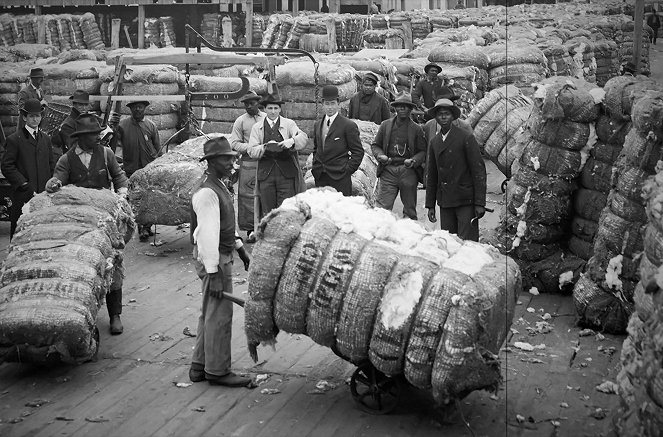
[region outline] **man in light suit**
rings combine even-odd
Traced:
[[[314,178],[316,187],[330,186],[334,188],[345,196],[352,196],[352,183],[351,176],[360,167],[364,154],[364,150],[360,140],[359,131],[356,123],[339,114],[339,97],[338,88],[331,84],[322,88],[322,103],[325,116],[314,125],[314,146],[312,168],[312,174]]]

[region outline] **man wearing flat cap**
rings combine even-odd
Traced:
[[[191,201],[191,242],[194,246],[193,255],[197,273],[202,282],[202,311],[199,318],[196,341],[189,373],[189,377],[192,382],[208,381],[210,385],[219,385],[233,387],[247,386],[251,379],[234,374],[231,370],[231,349],[233,304],[223,293],[232,294],[232,278],[233,250],[235,246],[235,215],[232,195],[223,181],[231,175],[237,154],[231,147],[227,139],[222,136],[207,141],[203,146],[204,154],[200,161],[207,160],[207,169],[199,181]]]
[[[453,93],[445,84],[444,80],[438,76],[442,70],[440,66],[434,63],[430,63],[424,67],[425,77],[419,80],[412,94],[412,100],[418,107],[425,111],[426,111],[434,106],[436,101],[446,94]]]
[[[72,102],[72,108],[68,116],[57,131],[52,135],[52,142],[57,159],[69,150],[72,140],[70,136],[75,130],[76,124],[76,120],[80,115],[89,111],[90,105],[89,95],[86,91],[80,90],[76,90],[72,96],[68,99]]]
[[[57,162],[53,176],[46,184],[46,192],[56,192],[61,186],[70,184],[85,188],[102,189],[111,189],[111,182],[117,194],[126,198],[128,187],[128,178],[119,165],[112,150],[101,145],[98,136],[102,129],[95,115],[86,112],[77,117],[75,131],[71,134],[72,140],[71,147]],[[106,299],[106,304],[110,321],[110,333],[117,336],[123,332],[123,327],[120,317],[122,310],[122,291],[124,271],[121,258],[119,258]]]
[[[257,123],[262,122],[266,114],[261,110],[259,105],[261,98],[253,90],[238,99],[244,106],[246,113],[237,118],[233,125],[230,141],[231,148],[239,154],[240,163],[238,189],[238,205],[237,218],[239,231],[247,231],[248,242],[253,242],[256,237],[252,235],[255,227],[254,218],[254,194],[256,174],[258,160],[250,157],[248,153],[249,140],[252,128]]]
[[[389,109],[389,104],[387,100],[376,92],[376,87],[379,83],[378,75],[372,72],[368,72],[363,77],[361,90],[354,95],[350,100],[348,112],[348,118],[366,121],[370,121],[378,125],[391,116]]]
[[[371,146],[373,154],[378,162],[377,176],[378,180],[376,199],[376,205],[386,209],[392,210],[396,197],[399,193],[403,204],[403,215],[413,220],[417,220],[416,206],[417,202],[417,188],[418,182],[423,181],[423,167],[426,156],[426,142],[423,130],[419,125],[413,122],[410,116],[415,106],[409,94],[401,93],[391,104],[396,112],[396,116],[382,123]]]
[[[42,106],[46,106],[45,94],[41,87],[45,76],[42,68],[31,68],[29,75],[29,81],[20,90],[17,96],[18,98],[18,106],[20,111],[28,100],[35,99],[39,101]],[[24,125],[22,118],[19,118],[18,129],[21,129]]]
[[[273,209],[279,207],[284,200],[305,190],[305,185],[299,163],[297,151],[303,149],[307,144],[308,136],[298,128],[294,121],[280,115],[281,107],[284,103],[278,96],[268,95],[262,102],[267,116],[261,122],[257,122],[252,128],[247,151],[250,157],[258,160],[256,183],[260,201],[261,217],[267,214]]]
[[[362,161],[365,152],[362,145],[358,128],[355,122],[339,114],[339,97],[338,88],[332,85],[328,85],[322,88],[322,104],[325,115],[321,120],[316,122],[314,126],[314,145],[312,167],[311,171],[314,178],[316,187],[329,186],[334,188],[345,196],[352,196],[352,174],[356,172]]]
[[[440,227],[466,240],[478,241],[479,235],[478,221],[485,214],[486,194],[486,168],[478,144],[473,134],[454,125],[453,120],[460,118],[460,110],[450,99],[440,99],[428,112],[430,117],[434,117],[440,125],[440,131],[433,139],[428,150],[427,167],[426,205],[429,220],[433,223],[437,221],[436,206],[440,207]]]
[[[12,187],[10,217],[10,239],[14,235],[18,220],[21,214],[23,205],[29,201],[35,194],[44,191],[46,183],[51,176],[55,167],[55,159],[52,148],[50,137],[38,129],[42,118],[42,105],[38,99],[27,99],[20,111],[20,118],[23,122],[23,126],[6,138],[6,149],[2,161],[1,168],[2,172]]]
[[[155,123],[145,117],[145,112],[150,103],[146,101],[134,101],[126,104],[131,111],[131,117],[127,117],[121,120],[116,128],[117,138],[116,153],[123,163],[125,173],[129,178],[136,171],[144,167],[158,157],[161,153],[161,145],[158,130]],[[139,240],[145,242],[154,234],[151,230],[151,224],[139,224]]]

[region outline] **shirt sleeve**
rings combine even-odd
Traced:
[[[219,254],[220,220],[219,204],[218,197],[214,191],[208,188],[202,188],[195,193],[192,198],[192,203],[198,222],[193,234],[194,242],[198,250],[198,259],[204,266],[207,274],[217,273],[220,259]]]
[[[246,153],[249,146],[249,142],[242,142],[243,136],[243,123],[242,121],[243,117],[240,117],[234,122],[231,134],[230,141],[231,148],[235,151],[239,153]]]

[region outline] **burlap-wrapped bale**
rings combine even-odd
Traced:
[[[137,170],[131,177],[129,181],[129,200],[134,212],[136,222],[140,224],[152,224],[175,225],[190,222],[190,202],[198,180],[207,166],[198,160],[203,156],[203,145],[210,138],[215,138],[230,135],[212,133],[205,136],[192,138],[173,148],[141,169]]]
[[[127,202],[111,191],[66,186],[54,194],[42,193],[34,197],[26,206],[11,244],[9,253],[0,273],[0,360],[28,362],[55,362],[80,363],[91,359],[97,351],[99,338],[95,323],[97,313],[115,275],[121,275],[121,251],[132,236],[134,225],[131,210]]]
[[[274,344],[279,330],[307,335],[348,361],[359,364],[369,361],[380,371],[390,375],[404,375],[413,385],[431,391],[437,403],[446,404],[477,389],[495,389],[500,381],[498,351],[505,338],[513,317],[516,293],[520,286],[520,272],[515,263],[489,246],[463,241],[444,231],[428,232],[412,220],[398,220],[389,211],[367,208],[362,197],[345,197],[329,189],[312,189],[287,200],[262,220],[249,275],[249,297],[246,303],[245,329],[250,347],[260,344]]]

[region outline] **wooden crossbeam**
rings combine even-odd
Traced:
[[[269,65],[281,65],[285,63],[285,58],[282,56],[263,56],[241,55],[233,53],[209,53],[187,53],[165,54],[146,54],[124,55],[122,57],[125,65],[156,64],[226,64],[232,65],[237,64],[251,64],[266,67]]]

